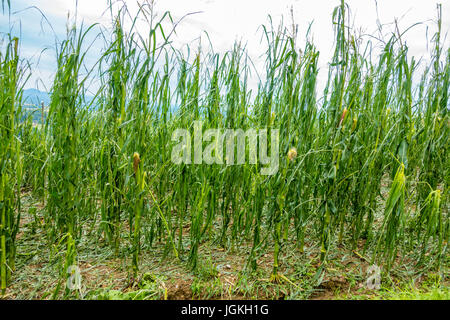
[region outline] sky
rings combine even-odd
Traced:
[[[285,25],[292,25],[291,8],[293,13],[294,21],[298,26],[298,43],[301,48],[305,41],[305,34],[311,22],[313,27],[310,36],[320,52],[319,67],[319,82],[323,83],[327,75],[327,62],[331,59],[334,37],[332,23],[332,13],[334,8],[340,4],[340,0],[188,0],[154,0],[155,10],[159,17],[166,11],[170,11],[174,22],[180,21],[176,28],[177,32],[172,39],[175,47],[182,48],[188,44],[196,48],[201,40],[202,46],[208,43],[206,34],[208,34],[215,52],[225,52],[231,49],[236,40],[246,45],[249,55],[255,62],[257,70],[263,68],[264,42],[261,42],[262,24],[267,24],[269,14],[276,25],[283,19]],[[56,65],[55,46],[55,39],[64,39],[68,15],[72,17],[77,13],[77,21],[86,25],[98,23],[98,28],[109,29],[111,19],[107,8],[108,0],[12,0],[10,13],[0,14],[0,33],[5,34],[9,32],[20,38],[21,56],[31,62],[32,73],[24,88],[37,88],[45,92],[50,88]],[[397,18],[399,29],[403,31],[417,22],[421,22],[406,33],[404,40],[409,45],[409,53],[417,58],[423,57],[427,59],[430,49],[427,44],[436,30],[437,3],[442,2],[442,30],[444,35],[450,31],[450,1],[416,0],[347,0],[350,10],[352,26],[367,38],[378,35],[377,22],[383,24],[385,36],[394,30],[394,22]],[[101,54],[102,44],[93,31],[86,41],[93,44],[88,53],[86,64],[92,66]],[[137,1],[124,1],[132,15],[138,8]],[[449,35],[443,39],[445,48],[449,48]],[[138,29],[146,30],[143,21]],[[257,80],[252,78],[254,86]]]

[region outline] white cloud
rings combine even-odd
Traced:
[[[164,11],[170,11],[175,21],[189,13],[201,11],[184,19],[177,28],[177,35],[173,38],[175,46],[181,47],[186,44],[191,44],[203,34],[202,45],[207,46],[204,30],[208,33],[216,51],[223,52],[232,48],[234,41],[241,40],[247,44],[247,49],[254,60],[264,52],[265,44],[260,43],[262,33],[259,27],[268,21],[267,16],[271,15],[276,26],[283,15],[285,25],[291,25],[290,8],[293,8],[295,21],[299,26],[299,44],[304,44],[304,36],[309,25],[313,20],[312,35],[316,46],[321,53],[320,60],[320,68],[326,68],[326,64],[329,60],[332,52],[334,38],[331,20],[333,8],[340,4],[340,0],[274,0],[156,0],[155,5],[160,17]],[[436,5],[434,1],[414,0],[378,0],[378,10],[380,22],[385,25],[385,33],[394,31],[393,21],[397,18],[400,30],[404,30],[413,24],[419,22],[425,23],[415,27],[406,34],[404,39],[410,46],[410,54],[420,57],[426,54],[427,45],[426,38],[427,27],[429,40],[435,31]],[[351,16],[355,26],[368,34],[377,35],[377,18],[375,0],[347,0],[351,10]],[[109,12],[103,15],[107,9],[107,0],[78,0],[78,16],[87,23],[93,23],[98,22],[107,26],[109,22]],[[64,18],[69,11],[74,14],[76,0],[37,0],[26,2],[40,8],[48,16]],[[442,3],[443,33],[447,33],[450,28],[450,1]],[[132,16],[138,11],[137,1],[124,1],[127,5]],[[140,22],[139,30],[146,30],[145,24]],[[449,37],[444,44],[448,47],[449,43]]]

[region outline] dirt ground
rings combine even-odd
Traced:
[[[189,243],[184,243],[185,251],[177,261],[164,242],[156,243],[152,247],[146,246],[144,239],[140,257],[138,278],[133,278],[131,270],[129,240],[125,238],[118,254],[107,245],[101,235],[94,233],[83,238],[77,245],[77,266],[80,272],[82,288],[78,290],[65,290],[66,275],[61,274],[66,248],[60,243],[49,243],[46,239],[43,221],[39,214],[43,205],[35,202],[29,194],[24,202],[27,207],[37,207],[37,216],[31,216],[27,209],[21,218],[20,232],[17,237],[17,249],[16,268],[4,299],[168,299],[172,300],[203,299],[386,299],[396,292],[426,292],[438,287],[448,297],[449,279],[448,256],[441,270],[422,270],[415,268],[415,261],[410,257],[398,256],[399,264],[388,273],[381,273],[381,290],[371,290],[367,288],[368,269],[371,265],[369,257],[364,256],[364,242],[359,243],[355,250],[336,243],[330,252],[326,265],[322,265],[319,258],[320,246],[312,240],[306,241],[304,252],[300,252],[294,241],[285,242],[282,247],[280,272],[283,276],[277,284],[270,281],[273,259],[272,248],[266,247],[257,261],[257,272],[246,270],[247,257],[251,249],[251,243],[238,243],[222,248],[212,239],[201,244],[199,254],[199,264],[196,270],[192,270],[187,262]]]

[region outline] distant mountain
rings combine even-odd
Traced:
[[[40,91],[36,89],[27,89],[23,91],[23,101],[24,105],[29,106],[41,106],[42,101],[43,102],[45,106],[49,106],[51,101],[51,98],[49,93]],[[93,97],[89,96],[85,96],[85,99],[86,103],[90,103],[93,99]]]
[[[40,106],[43,101],[46,107],[50,104],[50,96],[47,92],[42,92],[36,89],[25,89],[23,93],[23,101],[25,105],[31,105]]]

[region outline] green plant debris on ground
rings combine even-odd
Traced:
[[[20,42],[11,35],[0,48],[0,286],[4,299],[321,299],[448,299],[450,220],[448,216],[449,136],[450,49],[443,44],[442,7],[437,5],[436,33],[428,43],[432,51],[431,61],[422,61],[410,56],[399,29],[380,40],[363,38],[351,25],[351,17],[344,0],[332,13],[335,42],[324,92],[318,92],[318,52],[308,32],[302,48],[298,44],[296,27],[274,26],[272,20],[260,29],[265,50],[265,70],[257,70],[240,42],[224,55],[203,47],[176,50],[170,41],[177,25],[170,12],[156,16],[152,2],[141,6],[136,16],[130,16],[126,7],[111,12],[112,30],[68,23],[67,37],[56,44],[56,71],[50,95],[50,106],[37,126],[28,110],[22,110],[23,87],[31,71],[21,57]],[[252,130],[258,131],[256,150],[249,146],[241,152],[233,139],[233,151],[222,158],[220,150],[231,146],[209,130],[228,129],[247,133],[250,146]],[[87,39],[96,32],[105,45],[93,69],[86,70],[84,61],[91,46]],[[189,143],[179,150],[184,161],[173,161],[177,143],[172,135],[177,132]],[[93,99],[86,99],[92,77],[101,85]],[[137,20],[147,23],[148,35],[139,34]],[[257,89],[250,89],[250,79],[256,74],[260,75]],[[369,284],[370,270],[378,270],[375,281]],[[381,45],[379,53],[371,49]]]

